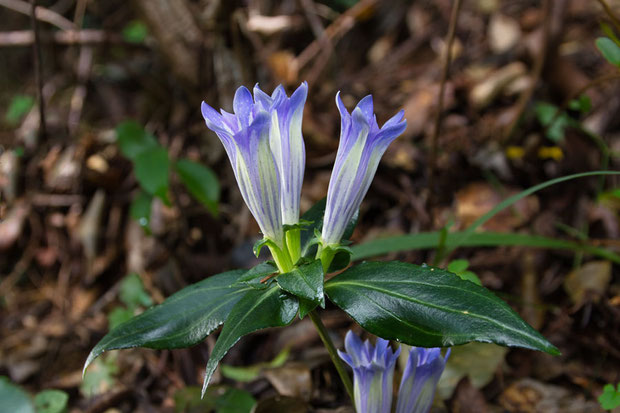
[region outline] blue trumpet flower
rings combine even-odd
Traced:
[[[351,114],[346,109],[338,93],[336,97],[336,102],[341,115],[341,135],[335,163],[330,180],[321,239],[323,247],[339,245],[347,225],[359,208],[375,174],[379,162],[389,144],[405,130],[406,124],[402,110],[386,122],[380,129],[373,111],[372,95],[368,95],[360,101]]]
[[[259,102],[269,111],[271,118],[269,137],[270,145],[277,167],[280,179],[281,211],[282,223],[287,226],[291,226],[285,232],[286,245],[292,262],[297,262],[301,255],[300,242],[300,229],[293,227],[299,223],[300,207],[300,198],[305,166],[305,150],[302,132],[303,109],[307,97],[308,87],[307,82],[303,82],[289,98],[281,85],[276,88],[270,97],[255,85],[254,90],[255,99]]]
[[[387,340],[377,338],[376,346],[372,346],[368,340],[362,342],[360,338],[350,330],[345,337],[345,352],[338,351],[339,356],[353,369],[354,377],[354,402],[357,413],[387,413],[391,412],[393,378],[395,363],[401,351],[400,346],[395,352],[390,348]],[[428,413],[432,404],[437,384],[446,364],[451,349],[442,357],[440,348],[428,348],[412,347],[410,352],[400,385],[396,409],[396,413]]]
[[[409,351],[409,356],[400,385],[396,410],[396,413],[426,413],[430,410],[439,378],[443,372],[451,350],[449,348],[446,355],[442,357],[439,348],[424,348],[414,347]]]
[[[345,352],[338,351],[340,357],[353,369],[354,377],[354,400],[357,413],[389,413],[392,400],[393,378],[395,364],[400,352],[400,347],[395,353],[391,348],[388,341],[377,337],[376,347],[367,340],[363,343],[360,338],[350,330],[345,337]]]
[[[271,114],[270,137],[270,146],[278,169],[281,186],[281,203],[282,221],[284,225],[293,225],[299,223],[299,204],[305,166],[305,150],[302,132],[303,109],[306,101],[308,89],[307,82],[303,82],[289,98],[281,85],[276,88],[271,96],[267,95],[256,85],[254,89],[254,97]]]
[[[237,89],[233,102],[234,115],[223,110],[219,113],[203,101],[201,108],[207,127],[216,133],[224,146],[230,161],[243,198],[259,226],[265,238],[273,242],[281,250],[284,246],[284,234],[282,225],[280,179],[277,165],[270,146],[270,132],[271,116],[268,108],[260,98],[255,102],[249,90],[242,86]]]

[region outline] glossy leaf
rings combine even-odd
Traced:
[[[8,378],[0,375],[0,411],[4,412],[19,413],[34,413],[35,411],[30,397],[26,392],[16,385],[10,382]]]
[[[230,349],[242,336],[261,329],[288,325],[296,315],[299,307],[297,299],[283,292],[277,284],[272,283],[270,287],[265,289],[253,289],[249,291],[235,304],[226,320],[207,364],[202,391],[203,395],[218,364]]]
[[[137,347],[144,347],[158,349],[166,349],[188,347],[196,344],[201,341],[224,321],[233,307],[237,302],[250,287],[239,285],[230,286],[247,270],[235,270],[212,276],[183,289],[168,298],[161,304],[147,310],[143,313],[120,325],[108,333],[91,351],[85,364],[84,369],[97,357],[105,351]]]
[[[440,269],[397,262],[368,262],[351,268],[327,282],[325,288],[328,297],[338,306],[344,310],[364,328],[379,337],[400,341],[411,345],[427,347],[452,346],[472,341],[491,342],[506,346],[515,346],[544,351],[553,354],[559,354],[558,350],[524,321],[503,301],[486,289],[471,282],[462,280],[456,275]]]
[[[307,258],[314,259],[317,251],[317,246],[313,241],[315,237],[315,232],[320,232],[322,228],[326,203],[326,198],[323,198],[311,207],[300,219],[313,223],[301,229],[301,247],[302,255]],[[328,271],[333,272],[346,267],[349,263],[351,258],[349,253],[343,251],[336,254]],[[351,236],[357,224],[359,216],[359,210],[348,225],[343,235],[343,240],[348,240]]]
[[[278,272],[278,270],[274,263],[270,261],[266,261],[259,264],[253,268],[248,271],[236,281],[239,284],[246,284],[255,288],[266,288],[269,284],[261,282],[264,278],[274,274]]]
[[[217,215],[218,211],[218,204],[220,192],[220,187],[216,174],[210,169],[200,164],[183,158],[176,163],[175,168],[180,178],[191,194],[209,210],[213,215]]]
[[[134,121],[130,120],[119,124],[116,128],[117,141],[122,154],[131,160],[134,161],[137,156],[144,151],[159,146],[154,136],[146,131],[141,125]]]
[[[169,172],[169,162],[168,154],[165,148],[157,146],[144,150],[135,157],[134,164],[134,171],[137,179],[142,189],[150,194],[158,197],[167,204],[169,204],[168,195],[168,188],[169,182],[168,178]]]
[[[309,264],[303,265],[290,272],[278,275],[276,280],[282,289],[294,295],[324,307],[325,303],[323,288],[324,276],[322,265],[320,260],[315,260]]]

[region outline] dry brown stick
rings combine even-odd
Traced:
[[[452,58],[452,47],[455,35],[456,28],[461,5],[461,0],[454,0],[450,18],[448,31],[444,47],[443,60],[443,65],[440,83],[438,102],[435,114],[433,133],[431,137],[431,150],[427,170],[429,192],[429,205],[432,205],[435,198],[434,185],[434,179],[437,159],[438,145],[438,140],[440,132],[442,119],[445,89],[446,83],[448,78],[450,66]]]
[[[33,54],[35,73],[37,88],[37,94],[39,105],[39,138],[43,139],[47,136],[46,129],[45,106],[43,94],[43,78],[42,61],[40,40],[38,26],[38,22],[36,16],[36,0],[31,0],[31,24],[34,35]]]
[[[334,41],[342,36],[353,27],[357,18],[367,12],[379,0],[362,0],[341,15],[331,24],[325,30],[325,35],[329,41]],[[300,69],[310,62],[323,48],[324,42],[323,36],[320,38],[316,39],[299,54],[295,60],[295,65]]]
[[[41,42],[52,42],[64,45],[86,44],[115,43],[126,43],[120,34],[105,32],[101,30],[91,29],[86,29],[82,30],[75,30],[59,31],[52,33],[46,33],[40,36]],[[0,32],[0,47],[14,47],[29,46],[33,44],[35,37],[32,30],[17,30],[19,31]],[[127,44],[134,47],[145,47],[143,45],[128,43]]]
[[[540,78],[545,65],[550,37],[550,22],[552,9],[551,4],[551,0],[543,0],[543,37],[540,52],[536,58],[532,72],[530,86],[520,95],[516,105],[516,109],[510,122],[506,128],[503,137],[504,142],[509,140],[513,134],[519,121],[536,89],[538,81]]]
[[[72,30],[76,28],[72,22],[55,12],[41,6],[37,6],[35,12],[36,19],[49,23],[63,30]],[[0,5],[6,8],[22,14],[29,15],[31,14],[31,7],[26,1],[20,0],[0,0]]]
[[[616,27],[616,28],[620,30],[620,19],[616,16],[615,15],[608,4],[603,0],[598,0],[598,1],[601,5],[608,16],[612,21]]]
[[[77,67],[77,76],[78,84],[75,89],[70,102],[70,109],[67,122],[70,135],[74,135],[76,132],[78,127],[82,112],[84,101],[86,97],[87,89],[86,85],[90,76],[93,58],[93,49],[89,46],[81,46]]]

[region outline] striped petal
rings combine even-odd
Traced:
[[[336,97],[336,102],[341,115],[341,134],[338,151],[329,184],[322,236],[322,245],[335,245],[339,244],[348,223],[359,208],[376,172],[380,160],[390,143],[403,132],[406,127],[402,111],[387,122],[382,128],[378,127],[373,110],[373,103],[370,95],[361,100],[350,115],[346,109],[338,93]]]

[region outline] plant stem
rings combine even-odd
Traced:
[[[340,358],[332,341],[329,337],[327,330],[315,310],[309,312],[309,316],[316,328],[322,341],[327,349],[332,361],[351,400],[354,401],[354,396],[353,385],[349,376]]]
[[[275,245],[267,245],[278,268],[280,273],[287,273],[293,270],[294,266],[290,256],[289,255],[286,246],[282,249]]]
[[[285,232],[285,241],[286,247],[291,258],[293,264],[296,264],[301,257],[300,232],[301,234],[300,228],[291,229]]]

